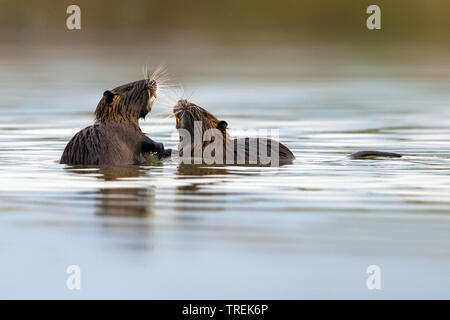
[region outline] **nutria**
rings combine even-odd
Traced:
[[[163,144],[153,141],[142,132],[139,125],[139,118],[143,119],[151,111],[154,100],[156,98],[157,84],[155,80],[150,78],[119,86],[111,90],[105,91],[95,111],[95,123],[77,133],[68,143],[62,155],[60,163],[74,165],[118,165],[139,164],[145,162],[145,153],[155,153],[160,158],[170,155],[171,149],[165,150]]]
[[[211,163],[220,164],[224,163],[229,164],[234,164],[281,165],[291,163],[295,158],[293,154],[288,147],[274,140],[266,138],[231,138],[227,132],[227,122],[223,121],[219,121],[216,117],[206,110],[186,100],[179,100],[173,109],[176,120],[176,127],[180,134],[179,156],[185,159],[200,159],[209,164]],[[189,154],[184,154],[187,149]]]

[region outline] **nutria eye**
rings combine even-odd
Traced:
[[[126,88],[126,91],[128,91],[132,89],[134,87],[130,86]]]
[[[106,102],[106,103],[111,104],[113,101],[115,94],[108,90],[106,91],[105,91],[103,95]]]
[[[219,122],[216,127],[218,127],[216,128],[223,132],[226,130],[228,125],[226,121],[219,121]]]

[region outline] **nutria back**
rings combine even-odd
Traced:
[[[99,122],[80,131],[70,140],[65,149],[61,158],[61,163],[75,165],[113,165],[142,163],[145,159],[139,151],[139,147],[142,140],[143,133],[137,128],[125,124],[107,123]]]
[[[266,138],[251,138],[248,137],[244,138],[233,139],[234,163],[239,164],[275,165],[282,165],[291,163],[295,160],[295,156],[287,146],[275,140]],[[271,153],[275,151],[275,155]]]

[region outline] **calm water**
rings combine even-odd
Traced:
[[[76,132],[92,123],[94,110],[103,91],[140,77],[140,67],[150,51],[138,50],[108,54],[107,50],[95,48],[82,51],[69,48],[2,48],[0,67],[0,298],[256,298],[450,298],[450,65],[417,64],[406,61],[381,65],[352,61],[340,56],[328,61],[326,51],[287,50],[282,52],[225,51],[218,49],[199,52],[192,49],[176,54],[171,50],[150,52],[157,62],[165,60],[169,70],[184,86],[184,93],[174,90],[159,98],[147,120],[141,122],[142,130],[168,147],[176,148],[178,138],[168,105],[178,96],[187,97],[228,122],[233,135],[242,135],[249,129],[280,129],[280,140],[292,149],[298,160],[281,168],[179,166],[176,156],[161,163],[115,168],[73,168],[58,164],[64,146]],[[403,159],[354,161],[346,159],[346,154],[365,149],[376,149],[406,154]],[[82,290],[73,292],[66,288],[66,267],[79,264],[82,275]],[[370,265],[380,265],[382,290],[366,289],[366,268]],[[268,64],[272,54],[282,57],[273,64]]]

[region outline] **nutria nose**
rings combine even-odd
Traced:
[[[148,88],[152,89],[156,89],[157,85],[156,81],[155,80],[151,80],[148,84]]]

